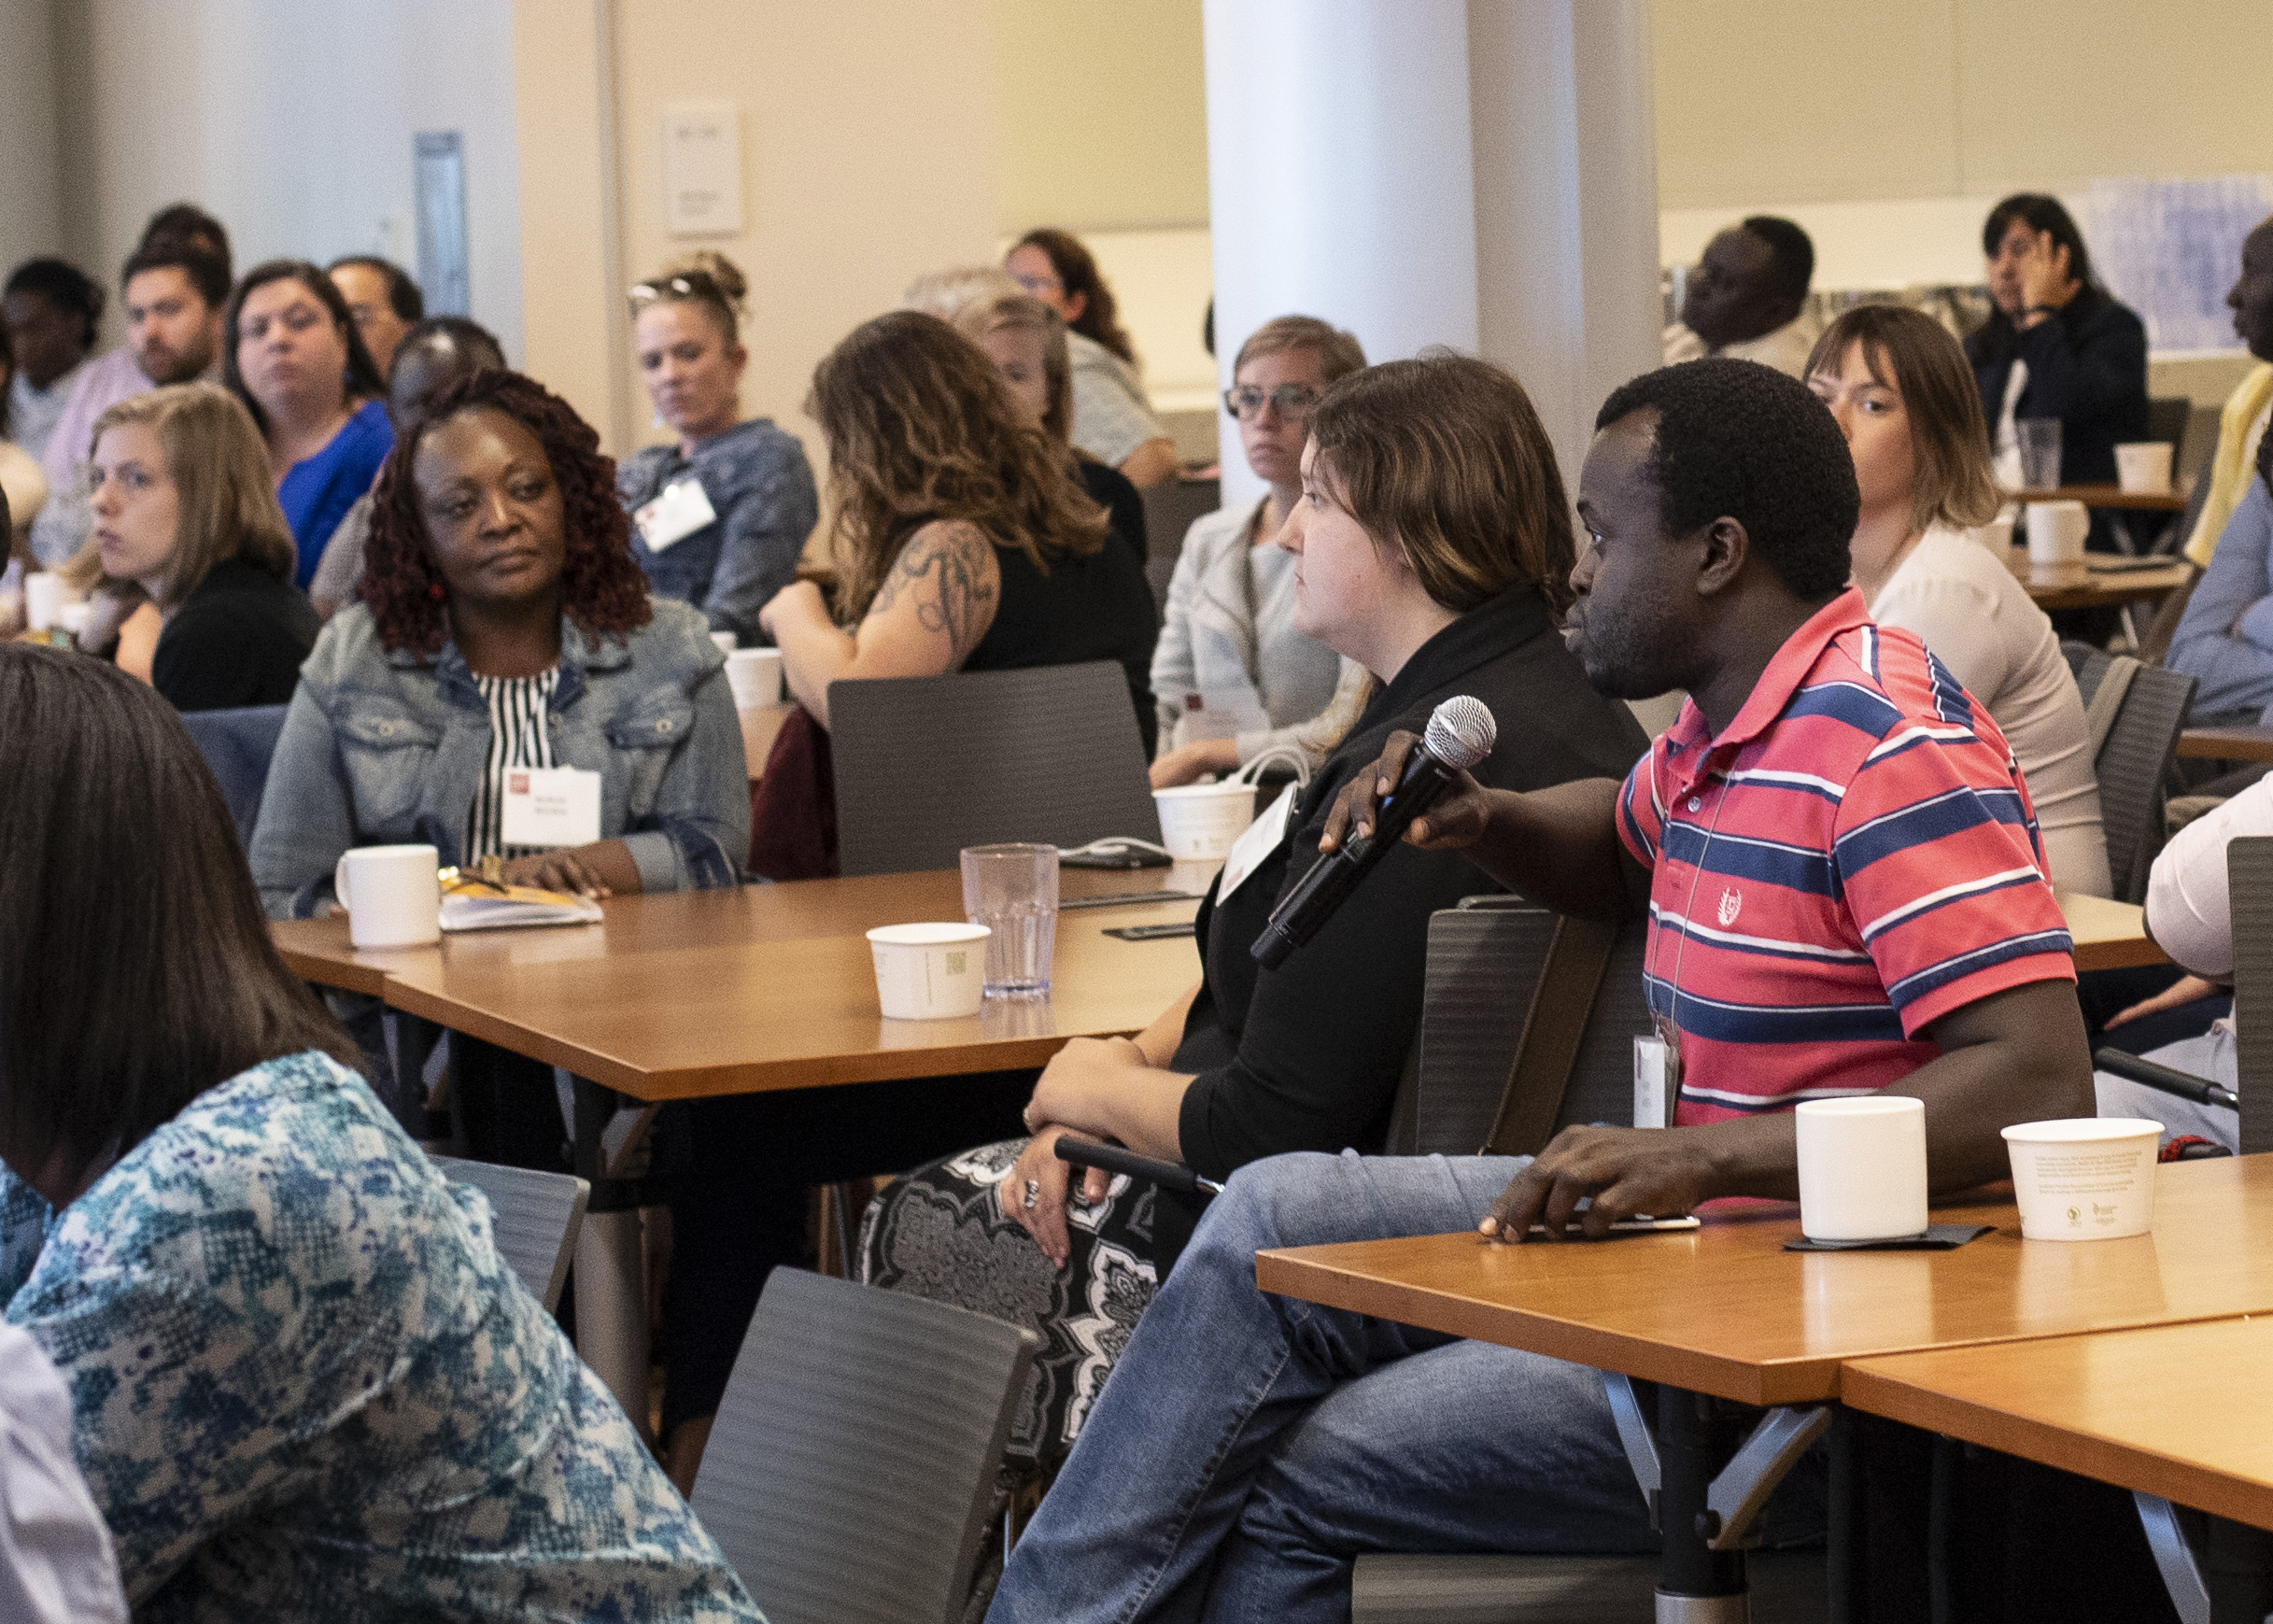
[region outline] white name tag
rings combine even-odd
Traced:
[[[699,479],[689,474],[672,482],[659,494],[634,513],[634,521],[649,552],[659,554],[693,532],[714,521],[716,515]]]
[[[1672,1115],[1667,1045],[1662,1038],[1636,1037],[1633,1041],[1634,1070],[1632,1123],[1635,1128],[1664,1128],[1670,1124]]]
[[[1218,905],[1228,898],[1283,841],[1295,801],[1297,785],[1289,784],[1270,808],[1253,821],[1234,843],[1227,856],[1218,890]]]
[[[1267,730],[1271,726],[1270,719],[1251,688],[1212,689],[1186,696],[1184,712],[1179,718],[1170,742],[1177,749],[1207,740],[1235,738],[1239,733]]]
[[[600,840],[601,775],[597,771],[571,768],[539,769],[507,769],[501,831],[502,843],[508,846],[563,847],[589,844]]]

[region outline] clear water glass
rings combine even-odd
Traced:
[[[2063,420],[2054,417],[2016,419],[2014,430],[2021,460],[2023,486],[2029,489],[2054,489],[2060,487],[2063,445]]]
[[[1049,844],[1005,843],[965,848],[960,854],[964,901],[968,920],[990,927],[983,994],[989,999],[1038,1000],[1049,996],[1059,895],[1058,849]]]

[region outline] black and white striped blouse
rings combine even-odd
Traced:
[[[558,667],[533,676],[518,678],[474,677],[476,685],[487,703],[490,726],[490,738],[483,774],[477,784],[467,832],[464,863],[470,868],[490,853],[508,858],[526,854],[539,848],[505,847],[501,837],[506,772],[513,769],[550,768],[556,765],[546,724],[549,701],[558,681]]]

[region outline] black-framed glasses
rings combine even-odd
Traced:
[[[1304,419],[1320,397],[1320,391],[1306,386],[1287,384],[1267,392],[1255,386],[1241,386],[1225,390],[1221,397],[1226,410],[1236,418],[1247,419],[1259,417],[1266,402],[1284,418]]]

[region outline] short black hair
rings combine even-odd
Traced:
[[[1709,358],[1646,373],[1614,390],[1595,419],[1598,431],[1642,409],[1657,413],[1651,470],[1660,493],[1660,523],[1667,536],[1684,535],[1725,515],[1744,525],[1754,547],[1788,589],[1802,600],[1828,599],[1846,584],[1851,571],[1850,544],[1859,515],[1859,494],[1852,454],[1829,410],[1801,383],[1764,364],[1727,358]]]
[[[189,238],[161,237],[145,243],[125,261],[120,274],[121,292],[135,276],[150,270],[178,267],[212,310],[223,308],[230,295],[230,274],[227,260]]]
[[[104,290],[75,265],[59,258],[42,257],[23,261],[9,275],[0,298],[24,292],[39,294],[66,316],[78,315],[83,321],[82,352],[92,347],[106,299]]]
[[[1810,236],[1795,222],[1780,217],[1760,215],[1745,218],[1741,223],[1743,230],[1765,242],[1773,255],[1775,289],[1781,296],[1803,301],[1808,293],[1814,266],[1814,253]]]
[[[453,345],[471,353],[480,368],[487,370],[510,370],[500,341],[487,328],[470,318],[453,314],[421,318],[404,332],[395,351],[395,360],[441,338],[447,338]],[[390,384],[394,361],[389,362]]]
[[[233,249],[227,230],[218,219],[196,204],[181,202],[164,207],[154,213],[147,223],[136,249],[150,247],[162,243],[188,242],[216,255],[223,267],[224,281],[233,279]]]
[[[326,268],[327,274],[350,265],[369,268],[378,273],[385,280],[388,304],[395,317],[406,322],[417,322],[425,318],[425,301],[417,283],[401,267],[377,255],[353,254],[335,259]]]

